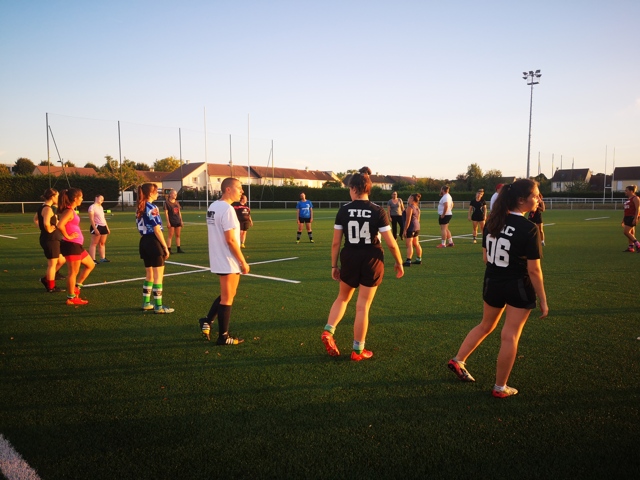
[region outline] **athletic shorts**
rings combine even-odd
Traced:
[[[88,251],[84,250],[83,245],[77,243],[65,241],[60,241],[60,251],[63,256],[69,261],[74,261],[81,260],[87,256],[88,256]]]
[[[438,215],[438,219],[439,225],[445,225],[450,223],[452,216],[453,215],[447,215],[443,217],[439,216]]]
[[[250,222],[240,222],[240,230],[242,231],[246,231],[250,228],[251,224]]]
[[[100,235],[108,235],[109,233],[107,226],[97,225],[97,229]],[[92,226],[90,226],[90,234],[94,234],[94,230]]]
[[[145,268],[152,267],[161,267],[165,265],[165,252],[161,243],[155,235],[143,235],[140,240],[139,247],[140,258],[144,261]]]
[[[492,307],[497,308],[503,308],[505,304],[517,308],[528,309],[530,310],[536,308],[536,298],[535,291],[530,279],[527,275],[526,277],[518,279],[496,280],[485,277],[484,281],[483,296],[483,300]]]
[[[415,231],[409,230],[408,230],[405,235],[405,238],[411,238],[418,237],[419,235],[420,230],[413,230]]]
[[[176,228],[182,227],[183,226],[182,222],[178,221],[180,222],[175,223],[169,222],[169,227]]]
[[[379,286],[382,281],[384,273],[384,254],[381,248],[371,247],[373,248],[343,248],[340,254],[340,260],[341,264],[340,273],[340,280],[353,288],[357,288],[360,285],[367,287]]]
[[[471,220],[477,222],[481,222],[485,221],[485,218],[483,214],[479,214],[481,215],[473,215],[471,216]]]
[[[311,223],[311,219],[309,218],[299,218],[299,223]]]
[[[623,220],[623,224],[626,226],[630,227],[634,227],[633,222],[633,221],[635,217],[633,216],[624,216]]]
[[[40,244],[43,249],[45,257],[48,259],[58,259],[61,253],[60,248],[60,241],[53,238],[51,234],[46,236],[40,236]]]

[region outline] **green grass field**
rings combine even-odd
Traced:
[[[106,255],[113,263],[97,265],[82,293],[91,303],[83,307],[65,306],[65,293],[47,294],[38,281],[46,265],[30,215],[0,215],[0,432],[43,479],[366,478],[637,478],[640,467],[640,317],[636,284],[640,254],[625,254],[620,211],[549,211],[545,213],[547,244],[542,262],[551,315],[541,321],[534,310],[521,339],[518,358],[509,382],[521,394],[501,401],[491,396],[499,338],[498,330],[469,358],[468,367],[477,380],[473,385],[460,382],[445,366],[469,330],[481,319],[482,246],[472,244],[469,236],[456,239],[455,249],[436,250],[436,212],[422,211],[423,265],[409,267],[404,278],[395,280],[387,253],[387,275],[373,304],[367,346],[376,354],[369,362],[350,362],[354,308],[352,304],[335,335],[343,357],[329,358],[319,338],[339,285],[330,278],[330,244],[335,210],[316,210],[313,226],[315,245],[304,240],[296,246],[294,210],[254,211],[245,252],[254,274],[301,282],[295,283],[243,276],[233,308],[230,332],[247,340],[239,347],[217,347],[201,338],[197,322],[218,294],[217,276],[190,267],[168,264],[165,273],[193,272],[164,278],[164,300],[176,313],[162,316],[140,311],[142,281],[111,283],[145,276],[132,212],[113,215]],[[207,267],[208,259],[204,211],[186,211],[182,243],[185,254],[171,256],[170,261]],[[471,233],[465,214],[456,212],[450,228],[455,236]]]

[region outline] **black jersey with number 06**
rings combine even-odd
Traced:
[[[338,212],[336,218],[334,228],[342,231],[345,238],[344,247],[361,248],[367,248],[374,247],[381,248],[378,232],[382,232],[391,228],[386,213],[383,208],[367,200],[355,200],[341,207]]]
[[[487,259],[485,276],[494,279],[510,279],[521,278],[528,275],[527,266],[527,260],[541,259],[541,250],[538,229],[536,225],[521,215],[515,214],[509,214],[504,227],[497,238],[490,235],[485,226],[482,244],[487,252]]]

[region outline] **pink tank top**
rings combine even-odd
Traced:
[[[80,218],[78,214],[76,214],[74,210],[73,214],[73,218],[66,224],[66,231],[68,235],[72,235],[74,232],[79,233],[77,237],[69,240],[63,239],[63,241],[67,241],[73,243],[77,243],[83,245],[84,239],[80,226]]]

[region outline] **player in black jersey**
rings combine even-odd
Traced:
[[[517,394],[517,390],[506,385],[516,357],[519,338],[530,313],[536,306],[536,295],[539,299],[542,319],[548,315],[548,308],[540,263],[541,251],[539,231],[535,224],[524,217],[524,213],[536,210],[539,200],[539,191],[536,183],[525,178],[503,187],[486,223],[483,235],[483,257],[486,267],[483,292],[484,307],[482,322],[471,330],[463,342],[456,356],[450,360],[448,366],[462,381],[475,381],[465,367],[465,362],[471,354],[496,327],[505,309],[506,316],[501,335],[501,345],[497,361],[496,382],[492,392],[495,397],[502,398]]]
[[[392,233],[388,218],[383,208],[369,201],[369,194],[372,184],[369,177],[372,171],[367,167],[363,167],[359,173],[353,175],[349,183],[352,202],[341,207],[336,217],[331,251],[332,267],[332,278],[340,283],[339,293],[331,308],[327,323],[321,337],[328,353],[332,356],[340,355],[333,335],[338,324],[341,320],[356,288],[359,288],[354,326],[354,339],[351,359],[355,361],[371,358],[374,353],[364,348],[369,320],[369,309],[384,275],[384,260],[380,237],[382,237],[394,258],[396,277],[401,278],[404,273],[401,254]],[[344,247],[340,253],[340,245],[344,236]],[[340,254],[340,268],[338,264],[338,254]]]

